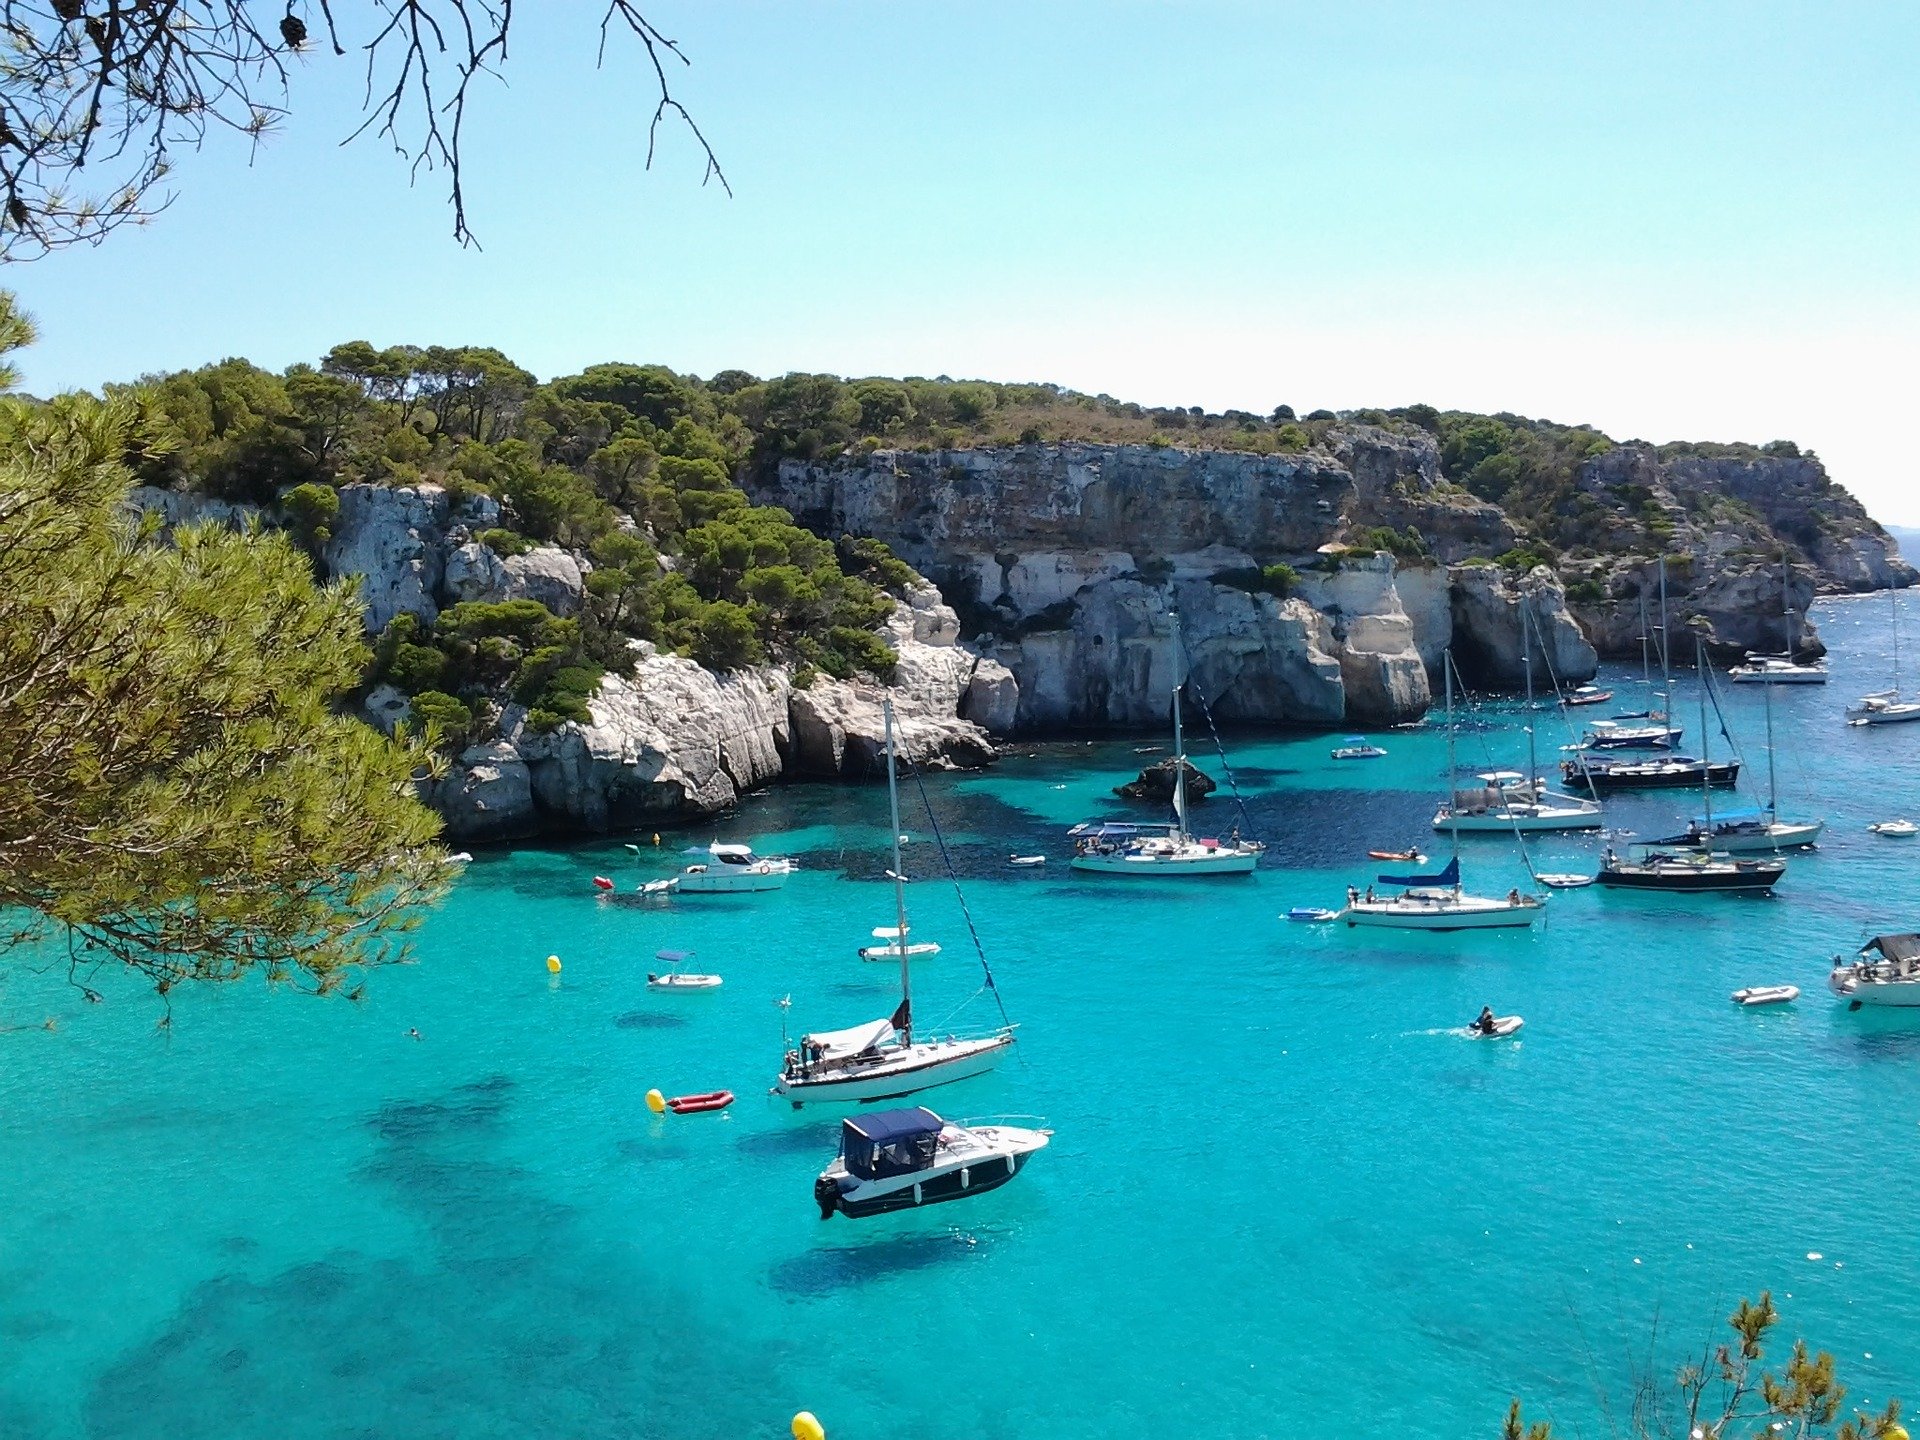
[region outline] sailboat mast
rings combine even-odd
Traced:
[[[1457,816],[1455,738],[1453,693],[1453,665],[1450,647],[1443,652],[1443,662],[1445,669],[1445,703],[1447,723],[1447,786],[1450,842],[1453,860],[1457,863],[1459,851]],[[1456,892],[1461,888],[1456,881]]]
[[[895,939],[899,952],[902,1000],[900,1013],[906,1024],[900,1028],[904,1041],[911,1043],[910,957],[908,950],[908,924],[904,893],[904,872],[900,842],[901,826],[898,799],[894,732],[895,717],[891,699],[884,699],[883,705],[892,842],[893,873],[897,933]]]
[[[1670,662],[1670,647],[1668,629],[1668,605],[1666,565],[1664,554],[1659,562],[1660,617],[1658,627],[1658,641],[1663,674],[1662,709],[1661,722],[1670,724],[1672,705]]]
[[[1763,684],[1768,768],[1767,814],[1770,823],[1777,823],[1777,780],[1774,747],[1774,732],[1771,694],[1773,686],[1770,681]]]
[[[1706,845],[1708,855],[1712,850],[1711,839],[1713,832],[1710,773],[1710,736],[1707,724],[1707,672],[1705,664],[1703,640],[1696,634],[1696,670],[1700,685],[1701,754]]]
[[[1530,643],[1529,614],[1522,596],[1521,609],[1523,667],[1525,671],[1526,729],[1528,741],[1528,761],[1527,780],[1530,794],[1537,785],[1537,757],[1534,718],[1535,711]]]
[[[1184,749],[1181,706],[1181,693],[1184,682],[1184,669],[1178,613],[1175,609],[1171,612],[1172,628],[1174,678],[1172,700],[1174,731],[1174,751],[1173,807],[1176,819],[1178,838],[1184,841],[1187,837],[1187,819],[1185,793],[1185,776],[1187,765]]]
[[[1640,633],[1639,637],[1642,649],[1643,671],[1643,686],[1650,695],[1651,689],[1648,616],[1645,591],[1642,587],[1638,598],[1640,617]]]
[[[1899,589],[1890,586],[1889,591],[1892,613],[1893,689],[1893,700],[1898,703],[1900,697],[1900,683],[1899,620],[1898,601]]]

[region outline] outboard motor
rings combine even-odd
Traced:
[[[839,1193],[838,1186],[833,1178],[825,1174],[816,1179],[814,1190],[815,1199],[820,1208],[822,1219],[831,1219],[836,1210]]]

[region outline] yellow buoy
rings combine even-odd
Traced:
[[[660,836],[657,831],[652,834],[652,844],[657,847],[661,842]]]
[[[562,969],[562,963],[557,955],[550,955],[546,961],[546,966],[550,973],[560,973]]]
[[[1910,1440],[1908,1432],[1904,1427],[1896,1422],[1881,1432],[1883,1440]]]
[[[826,1433],[823,1426],[811,1412],[801,1411],[796,1414],[791,1423],[791,1433],[795,1440],[825,1440]]]
[[[661,1091],[656,1088],[648,1091],[645,1097],[645,1103],[650,1110],[657,1115],[665,1113],[666,1109],[665,1099]]]

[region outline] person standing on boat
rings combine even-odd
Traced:
[[[1483,1006],[1482,1012],[1473,1024],[1472,1028],[1480,1033],[1489,1034],[1493,1032],[1496,1022],[1496,1018],[1490,1006]]]

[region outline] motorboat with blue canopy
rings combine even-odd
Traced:
[[[837,1212],[855,1218],[966,1198],[997,1188],[1013,1178],[1032,1156],[1048,1144],[1052,1131],[998,1123],[953,1123],[922,1107],[868,1113],[843,1119],[840,1153],[815,1182],[814,1195],[824,1220]]]

